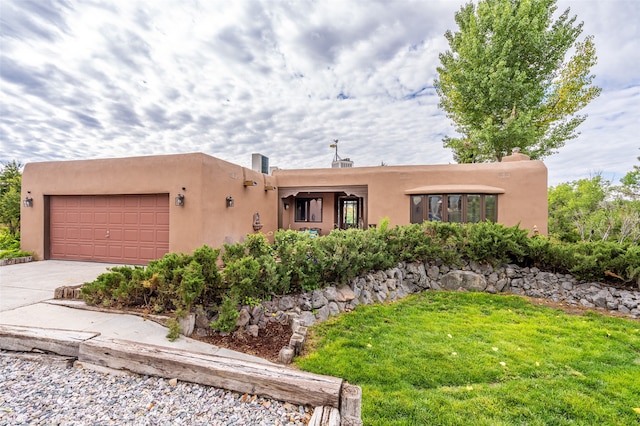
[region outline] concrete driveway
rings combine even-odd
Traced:
[[[107,268],[115,265],[100,263],[48,260],[4,266],[0,267],[0,325],[33,327],[37,328],[95,332],[107,338],[121,339],[167,347],[179,348],[191,351],[267,363],[264,359],[225,349],[182,336],[172,343],[166,337],[168,331],[166,327],[138,316],[118,313],[108,313],[82,309],[87,306],[81,301],[72,301],[54,300],[54,290],[61,286],[72,286],[95,280],[101,273],[107,272]]]
[[[107,267],[116,266],[112,264],[68,261],[47,260],[43,261],[24,263],[0,267],[0,312],[3,312],[44,301],[52,299],[56,288],[63,286],[72,286],[95,280],[102,273],[107,272]]]

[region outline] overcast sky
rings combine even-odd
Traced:
[[[357,166],[453,163],[451,152],[442,146],[442,136],[453,135],[452,125],[437,106],[439,99],[433,87],[439,53],[449,48],[443,35],[447,29],[455,29],[454,14],[465,2],[461,0],[323,0],[307,1],[245,0],[199,0],[96,1],[0,0],[0,160],[27,162],[203,152],[250,168],[252,153],[259,152],[269,157],[271,166],[283,168],[329,167],[334,153],[328,145],[338,138],[340,157],[350,157]],[[560,0],[559,10],[569,8],[584,24],[583,35],[594,34],[599,60],[593,71],[603,94],[582,111],[590,116],[580,127],[581,134],[547,159],[550,186],[600,173],[615,181],[638,164],[640,149],[640,0]]]

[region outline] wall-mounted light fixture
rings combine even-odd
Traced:
[[[226,206],[227,208],[234,207],[234,200],[232,196],[227,196],[226,199]]]
[[[25,207],[29,208],[33,207],[33,199],[31,196],[27,195],[23,201],[24,208]],[[29,194],[32,192],[30,191],[26,192]]]
[[[257,186],[257,182],[255,181],[249,180],[245,180],[243,183],[243,184],[245,187],[250,186]]]
[[[284,209],[287,210],[289,209],[289,203],[285,202],[284,203]]]
[[[270,185],[265,185],[265,191],[274,190],[278,189],[277,188],[276,186]]]
[[[178,194],[175,198],[175,205],[183,207],[185,204],[185,197],[183,194],[179,193]]]

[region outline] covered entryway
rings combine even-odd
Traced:
[[[321,235],[328,235],[333,229],[368,228],[367,213],[368,185],[346,185],[344,186],[320,186],[282,187],[278,188],[280,200],[279,211],[279,229],[308,230],[315,231]]]
[[[146,264],[150,260],[162,257],[169,249],[169,194],[145,194],[143,195],[107,195],[49,196],[48,246],[49,252],[44,254],[47,259],[92,261],[131,264]]]

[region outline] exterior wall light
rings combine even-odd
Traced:
[[[285,202],[284,205],[284,209],[287,210],[289,209],[289,203]]]
[[[232,196],[227,196],[226,199],[226,206],[227,208],[234,207],[234,200]]]
[[[265,185],[265,191],[274,190],[278,189],[277,188],[276,186],[270,185]]]
[[[24,207],[28,207],[29,208],[33,207],[33,198],[29,196],[27,196],[23,201],[23,203]]]
[[[183,194],[179,193],[178,194],[175,198],[175,205],[178,206],[183,207],[185,204],[185,197]]]
[[[245,187],[252,186],[257,186],[257,182],[255,181],[249,180],[245,180],[243,183],[243,184]]]

